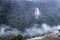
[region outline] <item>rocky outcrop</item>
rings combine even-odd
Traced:
[[[53,33],[43,36],[33,38],[29,39],[26,40],[60,40],[60,30],[57,32]]]

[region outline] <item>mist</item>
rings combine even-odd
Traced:
[[[44,35],[58,32],[59,29],[60,31],[60,13],[59,9],[60,11],[60,6],[58,2],[60,1],[58,0],[10,0],[12,1],[6,0],[7,1],[1,0],[0,3],[1,3],[0,6],[0,21],[1,19],[0,24],[0,33],[1,35],[5,35],[6,34],[7,35],[12,34],[16,34],[14,35],[20,34],[24,36],[28,35],[29,36],[42,35]],[[2,25],[1,26],[1,24],[2,24]],[[6,31],[5,32],[5,30],[6,30]]]
[[[39,36],[44,35],[45,35],[53,33],[59,33],[58,29],[59,31],[60,29],[60,25],[54,26],[52,27],[44,23],[40,26],[42,26],[42,28],[37,28],[39,27],[34,26],[28,29],[27,28],[25,34],[30,36],[41,35]]]

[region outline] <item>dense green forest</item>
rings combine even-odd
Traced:
[[[36,6],[37,7],[38,7],[41,13],[41,15],[38,20],[37,22],[40,26],[42,23],[47,23],[49,25],[53,25],[51,26],[55,25],[59,25],[60,23],[59,19],[60,20],[59,16],[60,18],[59,12],[60,8],[59,7],[60,5],[56,2],[52,1],[54,2],[41,3],[38,3],[30,1],[8,1],[10,0],[6,1],[8,0],[4,1],[5,0],[2,1],[0,0],[0,9],[1,7],[0,12],[0,24],[4,24],[9,25],[14,28],[18,28],[19,30],[23,30],[22,29],[31,27],[35,22],[34,14]],[[57,4],[58,4],[58,5],[57,6]]]

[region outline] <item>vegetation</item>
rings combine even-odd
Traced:
[[[23,36],[22,35],[18,35],[13,37],[9,40],[23,40]]]
[[[24,39],[22,35],[18,34],[20,35],[14,36],[16,35],[12,36],[13,35],[4,36],[2,37],[1,35],[0,40],[23,40]]]
[[[32,1],[28,2],[30,1],[12,1],[4,0],[6,1],[2,0],[4,1],[0,0],[0,24],[4,24],[9,25],[14,28],[16,28],[23,32],[24,32],[24,29],[31,27],[35,22],[34,14],[36,6],[37,7],[39,8],[41,12],[41,16],[39,18],[37,22],[37,24],[41,25],[43,23],[47,23],[49,25],[56,25],[60,24],[60,5],[58,4],[57,6],[55,2],[41,3],[30,2]],[[17,36],[11,37],[11,40],[22,40],[23,38],[23,37],[19,35]],[[47,39],[46,40],[50,38],[51,37],[47,37]],[[54,39],[52,37],[51,40],[53,39],[54,40],[55,38]],[[42,39],[45,40],[45,39],[46,38]],[[39,27],[41,27],[40,25]],[[59,5],[59,6],[58,7],[58,5]],[[57,39],[58,38],[56,38],[56,39]]]

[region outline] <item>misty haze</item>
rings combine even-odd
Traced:
[[[60,30],[60,0],[0,0],[0,38],[3,34],[3,36],[12,35],[18,35],[19,34],[25,37],[26,35],[27,37],[40,36],[47,35],[53,33],[58,33],[58,30]]]

